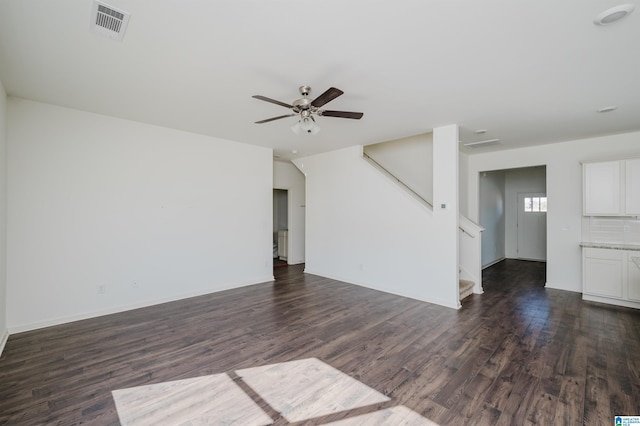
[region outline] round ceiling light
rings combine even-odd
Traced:
[[[596,17],[593,24],[600,25],[608,25],[616,22],[628,15],[634,10],[634,5],[630,4],[626,4],[618,6],[609,9],[603,12]]]

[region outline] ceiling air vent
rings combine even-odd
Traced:
[[[491,145],[500,144],[498,139],[488,139],[490,140],[479,141],[475,142],[463,143],[464,146],[470,148],[477,148]]]
[[[93,31],[104,36],[120,41],[122,41],[129,19],[130,15],[126,12],[121,11],[98,1],[94,1],[93,3],[91,19],[91,27]]]

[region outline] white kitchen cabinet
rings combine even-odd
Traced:
[[[625,213],[628,215],[640,215],[640,158],[630,159],[625,161],[626,176],[625,189],[626,198],[625,209]]]
[[[583,166],[583,185],[584,189],[583,206],[583,214],[586,216],[606,216],[619,215],[623,214],[622,192],[623,183],[621,170],[623,166],[623,161],[607,161],[609,162],[586,163]]]
[[[583,299],[586,300],[617,305],[640,309],[640,249],[597,248],[593,246],[603,246],[598,243],[582,243],[583,247]]]
[[[636,301],[640,301],[640,251],[636,251],[627,253],[627,279],[628,299]]]
[[[583,216],[640,216],[640,158],[623,160],[588,163],[583,164]]]
[[[588,294],[607,297],[619,298],[623,298],[623,268],[624,252],[620,250],[616,250],[593,248],[583,248],[583,290],[584,294]]]

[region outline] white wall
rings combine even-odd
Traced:
[[[305,263],[305,180],[304,176],[293,164],[275,161],[273,165],[273,187],[277,189],[288,189],[288,213],[289,227],[288,256],[287,263],[292,264]]]
[[[1,354],[8,337],[7,313],[6,290],[6,209],[7,206],[6,201],[6,168],[7,164],[6,159],[6,151],[7,145],[6,141],[7,125],[7,98],[5,90],[0,80],[0,354]]]
[[[365,146],[364,151],[389,172],[431,204],[433,200],[433,133],[418,135],[381,143]]]
[[[468,155],[462,152],[459,152],[459,195],[459,208],[460,212],[463,216],[468,217],[468,189],[467,185],[468,181]]]
[[[19,99],[8,98],[8,265],[7,288],[9,331],[15,332],[264,281],[272,280],[272,150]],[[98,286],[104,286],[104,294],[98,294]]]
[[[458,168],[457,127],[445,128],[439,138],[434,132],[434,157],[442,159],[439,170],[434,169],[434,200],[438,206],[445,204],[447,208],[430,210],[362,158],[362,147],[353,147],[293,161],[306,176],[307,216],[307,231],[306,272],[357,284],[371,288],[451,307],[458,308],[457,279],[457,249],[458,239],[457,178]]]
[[[546,193],[546,171],[545,167],[528,167],[526,168],[511,169],[505,171],[505,249],[507,258],[518,258],[518,205],[518,194],[527,192],[534,193]]]
[[[484,172],[480,173],[479,186],[479,223],[486,229],[482,234],[482,266],[484,267],[506,257],[505,244],[505,171],[498,171]]]
[[[469,160],[468,187],[469,197],[468,202],[470,219],[477,220],[479,211],[478,182],[480,172],[541,165],[546,165],[548,209],[547,218],[547,287],[580,292],[582,287],[581,282],[581,253],[579,245],[581,237],[582,193],[582,176],[581,161],[620,158],[640,155],[640,132],[635,132],[534,147],[470,155]]]

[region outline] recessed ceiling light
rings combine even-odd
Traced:
[[[608,25],[618,21],[631,13],[634,9],[634,4],[624,4],[609,9],[603,12],[597,16],[594,20],[594,24],[599,25]]]
[[[296,154],[299,152],[295,149],[291,151],[292,154]]]
[[[474,132],[477,134],[482,134],[487,132],[489,130],[487,129],[479,129]]]
[[[606,107],[600,108],[596,111],[599,113],[604,113],[613,111],[617,109],[617,106],[608,106]]]

